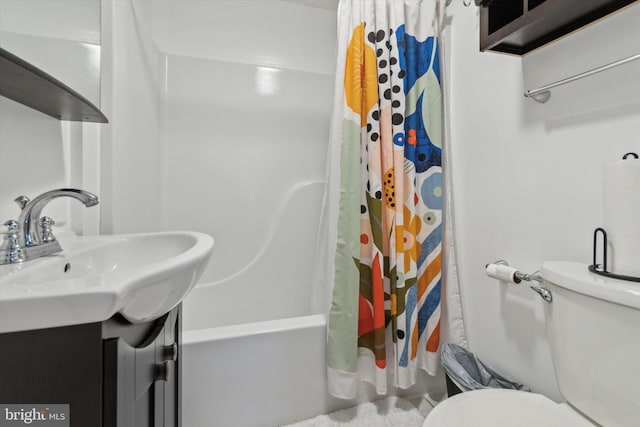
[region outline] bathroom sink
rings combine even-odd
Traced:
[[[78,237],[74,235],[58,236],[64,251],[59,253],[19,264],[0,265],[0,333],[103,321],[119,313],[132,323],[139,323],[160,317],[180,302],[193,287],[200,277],[210,258],[214,243],[213,238],[203,233],[181,231],[140,234]]]

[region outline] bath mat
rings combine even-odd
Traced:
[[[417,405],[406,399],[395,397],[389,397],[389,398],[373,402],[364,403],[353,407],[318,416],[314,418],[288,425],[283,427],[340,427],[344,426],[355,427],[421,427],[430,407],[427,403]]]

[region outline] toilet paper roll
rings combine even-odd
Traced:
[[[608,270],[612,273],[631,276],[640,277],[640,159],[627,155],[626,159],[613,162],[606,166],[604,176],[604,227],[607,233],[608,241]]]
[[[517,284],[521,282],[521,280],[515,276],[517,269],[510,267],[506,265],[496,264],[488,264],[486,267],[486,272],[488,276],[499,280]]]

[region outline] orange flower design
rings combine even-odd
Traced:
[[[416,263],[421,253],[421,246],[417,239],[417,237],[421,230],[422,222],[418,215],[413,216],[407,206],[404,206],[403,213],[403,218],[404,226],[396,226],[397,246],[397,250],[404,252],[404,271],[405,273],[409,272],[411,265],[411,259]]]
[[[378,101],[377,68],[375,52],[371,47],[365,44],[364,32],[365,24],[361,23],[354,29],[352,38],[347,49],[345,71],[344,86],[347,105],[357,114],[361,116],[361,128],[366,125],[368,113]]]

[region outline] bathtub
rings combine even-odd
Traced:
[[[325,357],[326,319],[324,315],[317,314],[280,319],[184,331],[182,349],[183,388],[182,401],[183,427],[275,427],[354,405],[359,402],[377,399],[372,387],[366,384],[360,386],[357,400],[350,401],[333,398],[327,392]],[[411,396],[442,393],[444,380],[441,374],[434,379],[421,372],[418,384],[407,390],[390,389],[390,394]],[[197,288],[193,296],[197,298],[198,292]]]
[[[314,268],[314,247],[318,227],[320,207],[324,185],[323,181],[302,181],[292,186],[283,196],[274,212],[269,229],[253,256],[247,258],[246,264],[233,273],[200,283],[183,302],[183,341],[182,348],[183,390],[183,427],[240,427],[259,426],[272,427],[314,416],[345,404],[331,397],[326,393],[325,361],[326,320],[318,306],[314,306],[314,292],[310,275]],[[217,262],[225,262],[222,255],[216,258],[215,253],[209,268],[214,276]]]
[[[338,406],[340,402],[332,402],[326,391],[324,346],[326,325],[325,315],[311,315],[292,318],[189,331],[185,331],[183,337],[183,427],[242,427],[257,426],[272,427],[311,417]]]
[[[361,385],[358,399],[350,401],[333,398],[327,392],[325,357],[326,319],[324,315],[309,315],[291,318],[195,330],[185,330],[183,335],[182,358],[183,379],[182,410],[183,427],[275,427],[354,405],[362,401],[375,400],[376,396],[372,388],[366,384]],[[429,377],[421,372],[418,384],[407,390],[390,389],[390,394],[414,396],[428,394],[434,395],[443,394],[443,376]]]
[[[327,290],[318,289],[311,277],[315,262],[314,246],[318,231],[319,215],[324,183],[320,181],[303,181],[292,186],[281,199],[270,223],[271,227],[260,247],[239,270],[223,277],[211,279],[198,285],[183,302],[182,385],[182,413],[183,427],[275,427],[354,405],[361,401],[375,400],[376,396],[372,386],[361,385],[357,400],[342,400],[331,397],[327,391],[326,368],[326,318],[323,312]],[[444,390],[444,376],[434,379],[424,374],[417,385],[408,390],[390,390],[390,394],[415,395]],[[215,276],[216,264],[224,259],[215,248],[210,267],[210,277]]]

